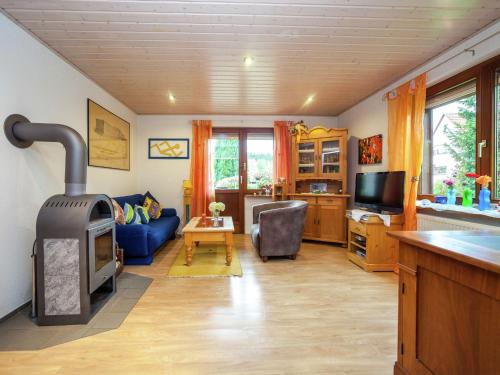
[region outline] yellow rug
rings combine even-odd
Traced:
[[[168,272],[168,277],[219,277],[242,276],[243,274],[237,249],[233,247],[232,252],[232,261],[231,266],[226,266],[225,261],[225,246],[214,244],[201,244],[197,247],[193,248],[193,254],[192,263],[189,267],[185,265],[185,245],[182,248]]]

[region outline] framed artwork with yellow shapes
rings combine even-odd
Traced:
[[[189,147],[189,138],[150,138],[148,141],[148,159],[189,159],[190,154]]]

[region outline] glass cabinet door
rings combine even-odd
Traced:
[[[301,142],[298,146],[298,174],[303,176],[306,175],[315,175],[315,142]]]
[[[325,175],[334,175],[340,173],[340,152],[341,154],[340,145],[340,141],[337,139],[330,140],[320,141],[320,174]]]

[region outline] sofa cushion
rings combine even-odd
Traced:
[[[149,225],[143,225],[131,224],[129,225],[122,225],[116,226],[116,240],[120,247],[124,249],[124,253],[125,257],[147,257],[150,253],[148,249],[147,236],[149,229]]]
[[[260,241],[259,224],[253,224],[251,227],[251,236],[252,242],[254,246],[257,250],[260,250]]]
[[[125,207],[125,203],[129,203],[133,208],[136,204],[137,205],[143,206],[144,200],[144,196],[141,194],[135,194],[133,195],[116,197],[114,198],[123,209]]]
[[[151,221],[146,225],[150,228],[147,234],[148,240],[148,247],[149,251],[153,252],[159,248],[162,244],[175,235],[175,232],[178,227],[180,220],[176,215],[175,217],[160,217],[159,219]]]
[[[134,208],[134,210],[139,217],[142,224],[145,224],[149,223],[150,219],[150,217],[146,208],[145,207],[136,205]]]
[[[161,217],[172,217],[177,216],[177,213],[175,208],[163,208],[161,212]]]
[[[114,211],[115,223],[118,224],[122,225],[126,223],[123,209],[122,208],[115,199],[111,199],[113,205]]]
[[[153,219],[157,219],[160,217],[162,209],[160,204],[159,203],[148,196],[147,195],[144,201],[144,207],[148,212],[149,216]]]

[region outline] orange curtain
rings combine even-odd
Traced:
[[[281,176],[286,179],[287,184],[290,184],[291,176],[291,159],[292,147],[291,136],[288,130],[292,122],[288,121],[274,121],[274,179],[276,183]]]
[[[426,74],[422,74],[413,80],[404,84],[386,95],[388,102],[388,136],[389,170],[394,171],[406,171],[405,199],[404,203],[405,213],[405,230],[416,230],[416,205],[419,177],[421,173],[423,154],[423,117],[425,109],[426,91]]]
[[[213,198],[210,187],[210,176],[209,143],[212,133],[212,122],[209,120],[193,120],[192,123],[192,144],[193,155],[191,165],[191,178],[193,189],[191,208],[191,217],[200,216],[207,211],[208,205]]]

